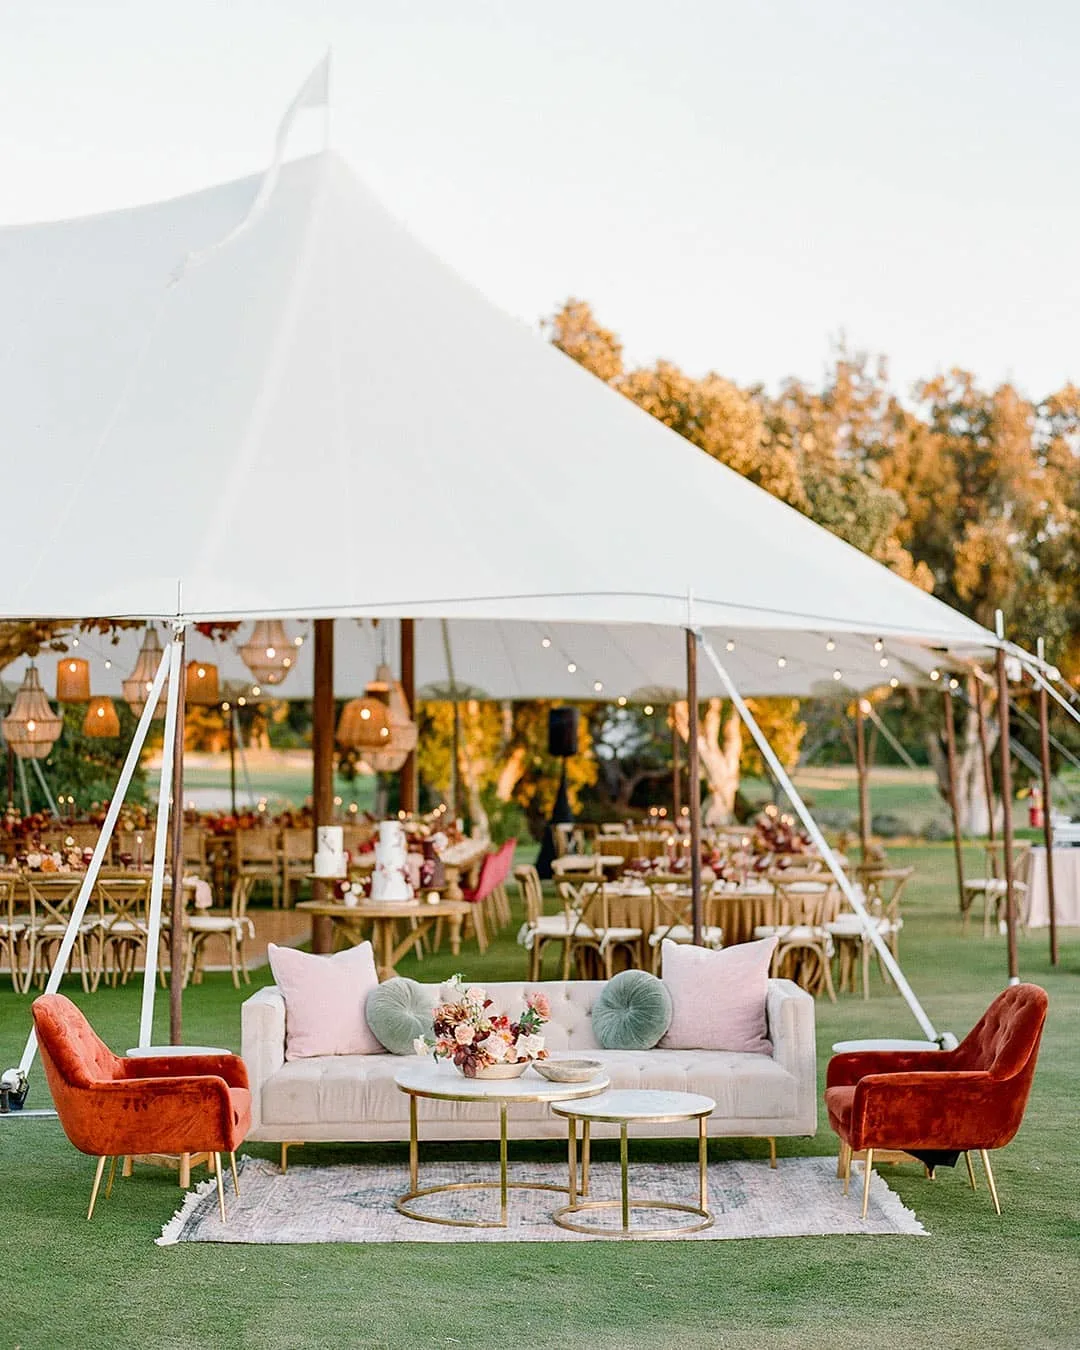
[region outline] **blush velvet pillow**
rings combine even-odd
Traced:
[[[349,1055],[383,1053],[383,1047],[368,1026],[365,1014],[366,996],[379,984],[371,944],[366,942],[331,956],[313,955],[290,948],[269,944],[268,955],[275,982],[281,991],[286,1007],[286,1060],[326,1055]]]
[[[672,1017],[668,1030],[658,1045],[664,1049],[702,1049],[771,1054],[772,1048],[768,1037],[765,1005],[770,964],[778,939],[774,936],[754,942],[739,944],[718,951],[664,940],[662,944],[662,979],[672,999]]]

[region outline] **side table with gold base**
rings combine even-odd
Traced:
[[[707,1118],[715,1109],[715,1101],[702,1095],[678,1092],[639,1090],[615,1090],[581,1102],[553,1102],[552,1111],[568,1120],[569,1204],[553,1212],[552,1220],[562,1228],[587,1235],[621,1238],[671,1237],[700,1231],[711,1226],[714,1220],[708,1208],[707,1166]],[[698,1204],[630,1197],[629,1191],[628,1128],[631,1123],[665,1123],[695,1120],[699,1122]],[[621,1196],[617,1199],[587,1200],[589,1189],[590,1133],[592,1123],[617,1123],[620,1128]],[[660,1228],[632,1225],[633,1210],[661,1209],[690,1215],[698,1221]],[[575,1218],[586,1211],[620,1209],[622,1227],[618,1229]],[[582,1121],[581,1183],[579,1192],[577,1160],[577,1120]]]

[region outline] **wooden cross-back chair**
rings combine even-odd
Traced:
[[[572,926],[564,958],[563,979],[569,979],[571,960],[576,960],[579,970],[585,965],[582,958],[593,952],[604,979],[610,979],[614,972],[613,960],[616,949],[621,949],[628,954],[631,966],[642,965],[641,946],[645,933],[641,927],[612,925],[610,918],[610,896],[602,878],[589,877],[574,886],[573,882],[559,881],[558,888]]]
[[[26,939],[28,944],[25,989],[29,988],[36,978],[39,988],[43,987],[49,971],[67,930],[70,916],[81,889],[82,876],[34,876],[27,878],[29,909]],[[83,990],[89,993],[94,985],[98,959],[97,950],[102,916],[100,902],[95,893],[91,898],[77,931],[68,969],[77,959]]]
[[[100,921],[97,970],[93,982],[94,989],[103,977],[113,986],[126,984],[133,973],[140,951],[145,959],[149,935],[149,907],[151,879],[146,877],[100,877],[94,889],[99,903]]]

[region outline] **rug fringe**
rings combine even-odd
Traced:
[[[911,1224],[912,1235],[930,1236],[929,1232],[918,1218],[914,1210],[904,1204],[898,1195],[879,1174],[874,1173],[871,1186],[871,1192],[883,1217],[898,1225]]]
[[[181,1205],[163,1227],[160,1235],[155,1241],[155,1245],[177,1245],[189,1216],[201,1199],[216,1188],[216,1179],[211,1177],[203,1181],[187,1192]]]

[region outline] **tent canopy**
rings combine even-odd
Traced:
[[[409,236],[330,151],[286,165],[265,209],[237,236],[215,249],[246,214],[260,183],[253,177],[137,209],[0,231],[0,309],[8,330],[0,347],[0,389],[5,429],[8,569],[0,588],[0,616],[270,617],[398,616],[451,620],[456,678],[496,696],[595,696],[682,685],[683,652],[672,625],[707,628],[744,689],[760,693],[810,692],[916,678],[946,658],[983,655],[994,637],[696,449],[486,301]],[[439,623],[420,624],[420,684],[448,680]],[[881,668],[873,640],[884,639],[891,669]]]

